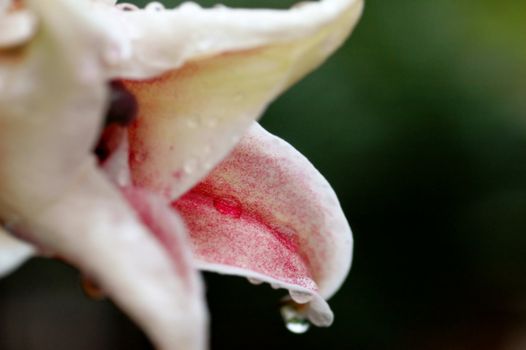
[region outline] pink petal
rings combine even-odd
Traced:
[[[161,76],[148,80],[125,81],[127,87],[137,96],[140,108],[138,119],[130,133],[131,167],[134,184],[154,190],[172,199],[177,198],[206,176],[210,169],[226,156],[253,121],[259,117],[270,102],[291,85],[318,66],[341,45],[356,23],[362,8],[361,0],[326,0],[296,7],[287,11],[269,10],[238,10],[223,8],[203,9],[194,4],[185,3],[175,10],[157,11],[124,11],[114,17],[125,27],[123,36],[130,35],[131,49],[130,58],[115,65],[115,75],[120,78],[142,78],[165,72]]]
[[[351,231],[334,192],[319,172],[300,154],[290,145],[270,134],[256,124],[250,130],[230,156],[225,160],[201,183],[180,199],[173,203],[173,207],[179,211],[188,225],[199,267],[208,270],[249,277],[265,281],[290,290],[292,299],[299,303],[310,302],[310,309],[305,312],[314,324],[325,326],[332,322],[332,314],[324,300],[334,294],[345,278],[350,267],[352,244]]]

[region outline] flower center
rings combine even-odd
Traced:
[[[138,110],[138,104],[134,95],[126,88],[122,82],[113,80],[110,84],[110,103],[107,110],[105,118],[104,127],[101,131],[97,145],[93,152],[101,163],[105,161],[111,153],[118,145],[125,132],[125,128],[129,126],[136,118]]]
[[[123,83],[119,81],[113,81],[110,83],[111,91],[110,104],[106,115],[105,126],[114,123],[125,127],[135,120],[138,109],[137,101],[135,97],[131,92],[127,90]]]

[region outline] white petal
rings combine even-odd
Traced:
[[[0,228],[0,278],[5,276],[18,267],[33,255],[34,251],[33,247],[27,243],[20,240],[14,237],[4,230],[5,229]]]
[[[156,238],[141,220],[143,212],[139,210],[137,215],[104,176],[99,173],[90,154],[96,140],[105,109],[106,95],[106,79],[102,69],[101,47],[106,48],[99,24],[86,15],[87,2],[72,0],[33,0],[27,4],[40,20],[39,33],[28,45],[15,52],[0,52],[0,80],[5,84],[0,90],[0,218],[16,223],[27,237],[45,250],[60,255],[82,269],[85,274],[95,279],[110,296],[141,325],[160,349],[204,349],[206,342],[206,319],[198,277],[193,270],[188,271],[187,256],[179,255],[179,261],[174,260],[174,251],[165,250],[162,240],[167,237]],[[162,217],[162,224],[176,229],[170,238],[184,246],[184,232],[174,215]],[[156,205],[151,200],[145,200],[148,206]]]
[[[18,212],[37,212],[59,197],[64,189],[75,181],[85,163],[96,140],[100,123],[104,113],[107,95],[105,79],[102,70],[99,46],[104,41],[98,25],[85,17],[85,3],[68,0],[27,1],[28,6],[40,22],[38,35],[31,41],[17,50],[0,51],[0,148],[1,152],[0,175],[0,216],[5,219],[15,220]]]
[[[288,87],[320,64],[343,42],[354,26],[361,12],[362,4],[361,0],[325,0],[284,11],[272,10],[235,10],[223,8],[203,9],[191,4],[184,4],[175,10],[122,12],[120,17],[124,35],[129,34],[132,44],[131,57],[115,66],[115,75],[124,78],[141,78],[171,69],[160,77],[146,81],[126,81],[127,87],[137,96],[140,108],[138,121],[131,130],[130,142],[132,175],[135,184],[147,187],[175,199],[190,188],[227,154],[251,123],[260,116],[268,104]]]
[[[319,48],[320,54],[326,57],[337,47],[355,24],[361,13],[363,5],[362,0],[322,0],[313,2],[305,2],[288,10],[264,10],[232,9],[223,6],[205,9],[194,3],[186,2],[173,10],[157,11],[115,11],[115,9],[99,8],[99,16],[108,20],[108,28],[120,33],[122,40],[132,42],[131,55],[113,66],[115,77],[128,78],[148,78],[181,66],[186,62],[227,52],[246,50],[269,45],[286,44],[319,34],[320,29],[340,25],[340,31],[325,38],[325,46]]]

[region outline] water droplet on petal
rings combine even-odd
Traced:
[[[146,158],[145,154],[138,152],[139,153],[135,153],[131,156],[133,156],[133,160],[137,163],[139,163],[144,162]]]
[[[204,121],[204,125],[209,128],[215,128],[217,125],[217,119],[213,118],[209,118],[205,120]]]
[[[102,300],[106,298],[105,294],[102,290],[94,281],[87,277],[83,276],[81,279],[81,286],[85,294],[90,298],[94,300]]]
[[[247,278],[250,283],[254,285],[259,285],[263,283],[263,281],[256,278],[249,277]]]
[[[189,2],[185,2],[179,5],[179,9],[181,10],[188,11],[193,11],[200,10],[201,8],[201,6],[193,2],[187,1]]]
[[[183,165],[183,171],[188,174],[190,174],[194,172],[195,168],[195,162],[191,160],[186,162]]]
[[[204,162],[202,165],[203,169],[205,169],[207,171],[211,170],[213,166],[213,164],[209,162]]]
[[[302,334],[308,331],[310,327],[310,324],[303,314],[299,312],[296,305],[292,303],[288,303],[282,307],[280,311],[282,316],[285,323],[286,328],[291,332],[297,334]]]
[[[242,213],[242,208],[240,202],[236,198],[232,197],[223,197],[214,199],[214,206],[218,212],[222,213],[221,214],[235,218],[239,218]]]
[[[150,11],[161,11],[165,9],[164,5],[162,3],[155,1],[153,2],[152,2],[147,5],[146,4],[145,10]]]

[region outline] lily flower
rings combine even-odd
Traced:
[[[318,326],[329,326],[334,317],[326,301],[337,291],[349,271],[353,236],[332,188],[313,166],[291,146],[267,132],[255,122],[273,99],[324,61],[342,44],[357,22],[362,9],[362,0],[327,0],[300,4],[288,10],[251,10],[217,7],[206,9],[189,2],[170,10],[155,2],[142,9],[110,0],[0,0],[0,221],[0,276],[8,273],[33,254],[62,258],[77,267],[96,284],[144,330],[158,349],[206,349],[207,339],[207,315],[199,269],[247,277],[254,283],[266,282],[289,291],[289,301],[283,315],[291,320],[306,318]]]

